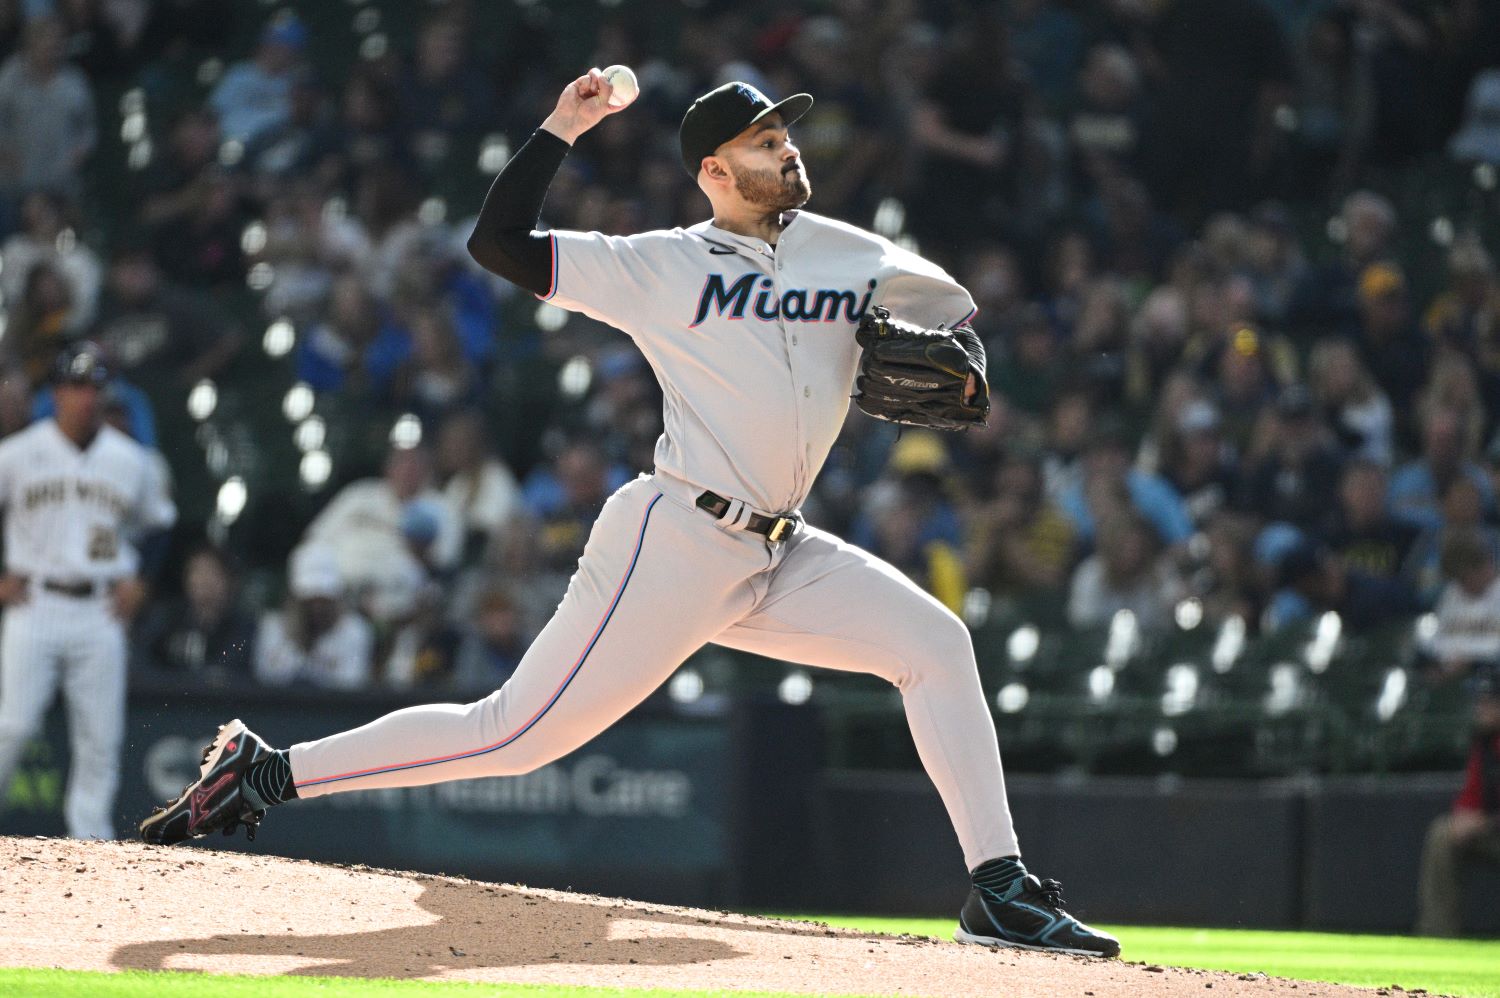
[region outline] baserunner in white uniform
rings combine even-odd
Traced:
[[[65,350],[54,367],[56,413],[0,442],[0,496],[5,522],[5,574],[0,579],[0,602],[5,606],[0,632],[0,792],[6,787],[29,740],[37,733],[59,687],[65,699],[72,756],[63,810],[69,836],[110,840],[125,720],[126,628],[145,597],[138,540],[157,551],[177,513],[151,453],[103,421],[102,391],[110,376],[97,346],[85,343]]]
[[[861,355],[854,331],[877,304],[901,320],[960,333],[970,361],[969,397],[985,394],[983,348],[965,323],[975,310],[969,294],[938,267],[874,234],[800,210],[811,189],[788,129],[813,103],[804,93],[775,104],[746,83],[727,84],[693,102],[680,128],[684,164],[712,203],[713,219],[691,227],[618,238],[595,233],[534,231],[548,186],[574,140],[612,111],[609,85],[596,69],[566,87],[553,112],[497,177],[468,246],[481,264],[547,300],[613,325],[631,337],[652,366],[665,394],[665,430],[657,446],[655,472],[622,487],[603,507],[562,604],[505,686],[480,702],[408,708],[351,731],[273,752],[237,720],[225,726],[206,752],[200,780],[141,825],[147,841],[173,842],[244,823],[253,831],[265,808],[295,797],[529,772],[577,749],[642,701],[705,642],[820,667],[877,674],[900,688],[916,747],[948,810],[975,882],[956,934],[964,941],[1114,956],[1119,943],[1065,913],[1058,884],[1029,875],[1019,859],[993,724],[982,692],[968,631],[960,620],[888,563],[801,520],[798,511],[843,424]]]

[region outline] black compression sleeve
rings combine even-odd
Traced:
[[[497,176],[486,198],[467,246],[474,259],[487,269],[538,295],[547,295],[551,290],[552,262],[550,240],[545,234],[534,231],[550,184],[570,148],[568,142],[539,128],[520,148]]]

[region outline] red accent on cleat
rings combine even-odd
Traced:
[[[224,787],[236,777],[233,773],[225,773],[212,784],[193,791],[189,799],[189,832],[195,832],[211,812],[203,811],[203,806],[207,804],[212,795]]]

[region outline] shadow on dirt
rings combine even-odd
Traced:
[[[435,921],[363,932],[355,931],[308,935],[282,931],[265,916],[245,913],[242,925],[231,902],[216,919],[227,932],[205,937],[122,945],[113,952],[111,963],[122,969],[167,970],[178,955],[306,958],[306,966],[275,972],[310,975],[409,978],[434,975],[450,969],[563,964],[674,966],[748,956],[725,941],[701,937],[691,930],[713,926],[738,932],[820,937],[831,933],[819,926],[790,923],[731,924],[693,914],[651,911],[624,902],[598,901],[591,903],[537,896],[515,889],[440,882],[427,885],[416,901]],[[330,927],[359,914],[358,910],[329,910]],[[661,926],[679,927],[684,931],[662,934]],[[612,932],[614,922],[634,923]]]

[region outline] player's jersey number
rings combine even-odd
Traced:
[[[88,545],[88,556],[91,561],[110,561],[116,558],[118,551],[118,536],[115,530],[102,526],[92,526],[90,530]]]

